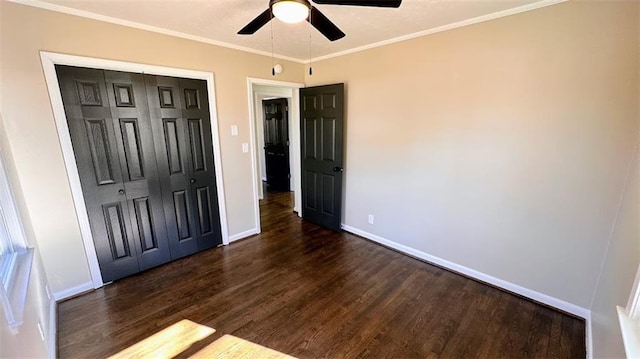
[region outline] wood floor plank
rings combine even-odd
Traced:
[[[222,345],[221,338],[227,335],[257,344],[298,358],[473,358],[529,357],[570,358],[585,357],[584,321],[495,288],[406,256],[348,233],[336,233],[301,220],[292,211],[292,193],[268,193],[261,203],[262,234],[226,246],[209,250],[121,280],[85,295],[60,303],[58,307],[58,349],[60,358],[101,358],[116,354],[185,320],[216,330],[213,334],[192,344],[176,357],[188,357]]]

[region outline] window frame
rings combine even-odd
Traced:
[[[640,264],[638,268],[633,286],[626,307],[617,307],[618,316],[626,357],[631,358],[640,357]]]
[[[24,251],[28,248],[28,244],[23,227],[17,204],[15,200],[6,169],[4,154],[0,152],[0,216],[6,230],[6,234],[10,238],[0,238],[0,254]],[[2,230],[0,232],[1,237],[5,235]]]
[[[639,264],[635,279],[627,305],[625,309],[629,317],[633,320],[640,321],[640,266]]]
[[[0,299],[10,331],[17,335],[18,329],[23,322],[23,315],[34,250],[29,248],[19,211],[9,179],[6,167],[6,160],[2,151],[0,151]],[[0,113],[0,125],[2,125],[2,117]]]

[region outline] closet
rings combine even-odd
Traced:
[[[206,81],[56,65],[56,70],[90,224],[103,281],[109,282],[196,252],[220,245],[222,241],[213,157],[210,116]]]

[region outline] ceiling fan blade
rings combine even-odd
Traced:
[[[322,5],[339,5],[358,6],[377,7],[381,7],[398,8],[401,4],[403,0],[312,0],[314,3]]]
[[[343,38],[345,35],[340,29],[323,14],[319,10],[312,6],[311,8],[310,15],[306,20],[328,39],[331,41],[334,41]]]
[[[259,15],[244,27],[237,33],[240,35],[248,35],[253,34],[270,21],[272,18],[271,10],[267,9]]]

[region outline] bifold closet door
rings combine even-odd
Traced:
[[[105,76],[108,92],[115,131],[121,169],[124,179],[124,189],[131,215],[131,223],[134,240],[138,251],[138,263],[141,271],[170,261],[171,257],[162,201],[160,182],[158,176],[154,142],[143,75],[123,72],[105,71]]]
[[[153,141],[143,75],[63,66],[56,66],[64,105],[82,187],[103,281],[108,282],[166,262],[171,259],[165,223]]]
[[[153,130],[164,204],[172,256],[176,258],[222,244],[213,154],[210,116],[206,81],[146,75],[145,80],[151,115],[151,125]]]

